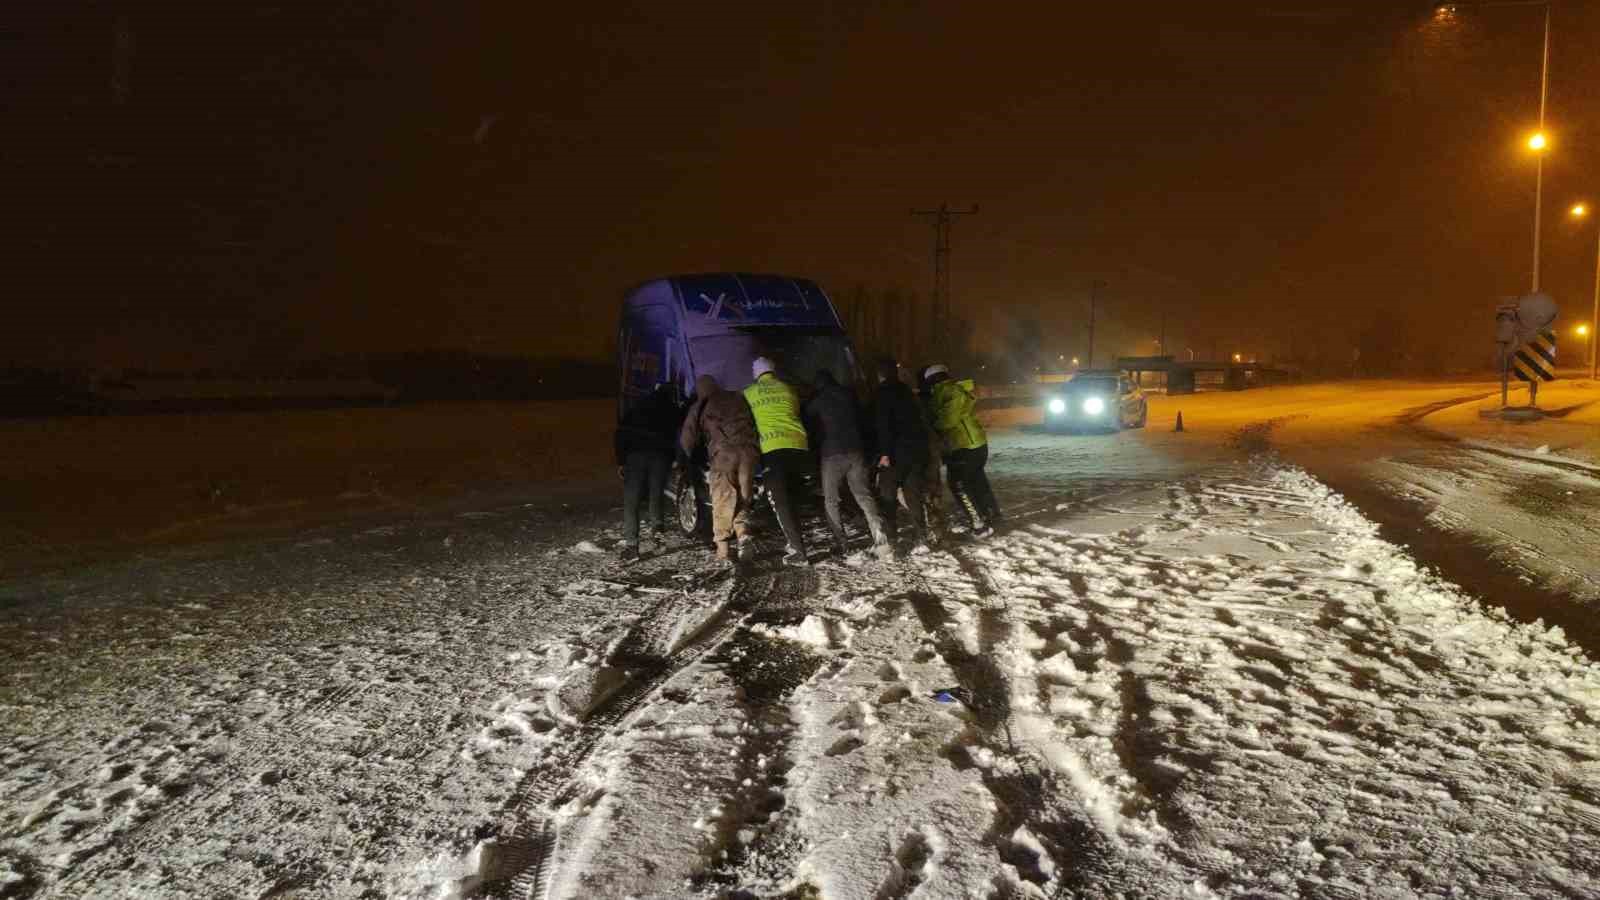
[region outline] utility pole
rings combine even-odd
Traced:
[[[935,231],[933,292],[930,301],[932,342],[935,352],[943,358],[952,348],[949,338],[951,327],[951,301],[949,263],[950,251],[950,231],[954,216],[976,214],[979,208],[975,204],[964,210],[952,210],[946,202],[935,210],[912,210],[911,215],[932,219]]]
[[[1090,304],[1087,361],[1086,368],[1093,369],[1094,365],[1096,308],[1099,291],[1105,288],[1105,282],[1100,280],[1092,280],[1090,287]]]
[[[1536,184],[1534,222],[1533,249],[1532,293],[1537,293],[1540,288],[1540,248],[1542,205],[1542,166],[1544,155],[1543,146],[1539,146],[1536,161]],[[1541,141],[1547,140],[1544,135],[1545,120],[1548,86],[1551,3],[1545,2],[1545,9],[1542,56],[1538,134]]]

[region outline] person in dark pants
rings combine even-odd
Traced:
[[[841,488],[847,484],[856,502],[866,516],[876,550],[881,559],[892,557],[892,548],[870,488],[859,420],[858,404],[852,392],[840,385],[831,372],[822,369],[815,378],[816,394],[803,406],[812,439],[820,454],[820,471],[826,516],[832,533],[836,554],[841,557],[847,554],[846,538],[841,515]]]
[[[912,390],[901,378],[897,362],[889,357],[879,362],[879,383],[875,403],[880,476],[879,486],[886,528],[892,540],[898,532],[898,495],[903,492],[912,519],[914,542],[921,544],[928,543],[929,537],[924,501],[925,477],[929,456],[929,431],[924,421],[922,411]]]
[[[629,409],[617,427],[614,438],[614,450],[624,488],[623,511],[623,545],[619,553],[625,561],[636,559],[640,556],[640,512],[642,506],[647,506],[653,541],[658,550],[663,544],[666,531],[664,495],[674,456],[679,424],[678,409],[666,384],[657,384],[652,392]]]
[[[987,436],[975,413],[975,386],[972,380],[951,381],[945,365],[933,365],[924,373],[930,386],[932,424],[943,437],[947,453],[945,462],[951,491],[959,507],[971,521],[972,535],[986,538],[1001,521],[1002,516],[985,471],[988,454]]]
[[[752,363],[753,382],[742,391],[757,425],[762,465],[765,471],[764,484],[787,543],[787,550],[781,562],[786,565],[809,566],[802,534],[792,501],[790,488],[793,480],[811,467],[809,438],[803,424],[799,398],[792,387],[777,377],[775,362],[762,356]]]

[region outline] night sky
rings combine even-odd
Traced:
[[[0,363],[189,367],[430,348],[597,357],[607,352],[621,290],[655,274],[705,270],[779,271],[817,278],[838,297],[858,286],[924,291],[931,282],[931,229],[907,211],[946,202],[983,208],[955,225],[953,276],[958,313],[977,322],[981,344],[997,347],[1016,321],[1038,320],[1051,343],[1072,351],[1092,279],[1105,280],[1104,347],[1150,352],[1165,308],[1174,350],[1341,355],[1358,343],[1443,364],[1486,361],[1496,299],[1528,289],[1534,165],[1519,143],[1537,118],[1540,10],[1464,8],[1443,22],[1428,3],[876,3],[702,4],[330,3],[12,3],[0,17],[8,324],[0,333]],[[1571,199],[1600,200],[1600,7],[1557,2],[1552,46],[1544,281],[1574,319],[1591,299],[1596,233],[1563,220]]]

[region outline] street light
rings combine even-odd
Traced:
[[[1600,379],[1600,355],[1597,355],[1595,340],[1589,336],[1589,324],[1580,324],[1576,330],[1579,335],[1587,338],[1586,348],[1591,370],[1591,380]],[[1596,269],[1594,295],[1591,322],[1600,324],[1600,235],[1597,235]],[[1588,205],[1579,201],[1570,208],[1570,216],[1574,219],[1584,219],[1588,212]]]
[[[1527,147],[1536,154],[1536,175],[1533,243],[1532,292],[1538,292],[1540,285],[1540,261],[1542,198],[1542,170],[1544,153],[1550,142],[1545,130],[1546,108],[1547,104],[1552,0],[1486,0],[1486,2],[1443,4],[1435,8],[1434,19],[1438,22],[1447,23],[1456,21],[1458,10],[1464,6],[1481,8],[1519,6],[1544,6],[1544,18],[1538,125],[1538,130],[1527,139]]]

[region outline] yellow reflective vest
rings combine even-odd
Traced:
[[[809,449],[807,434],[801,420],[800,403],[794,389],[771,373],[766,373],[744,389],[743,394],[753,414],[759,434],[760,452],[765,453],[781,449]]]
[[[966,379],[959,381],[947,380],[934,385],[931,392],[931,410],[934,428],[944,438],[946,450],[971,449],[987,445],[987,436],[976,415],[975,386],[973,380]]]

